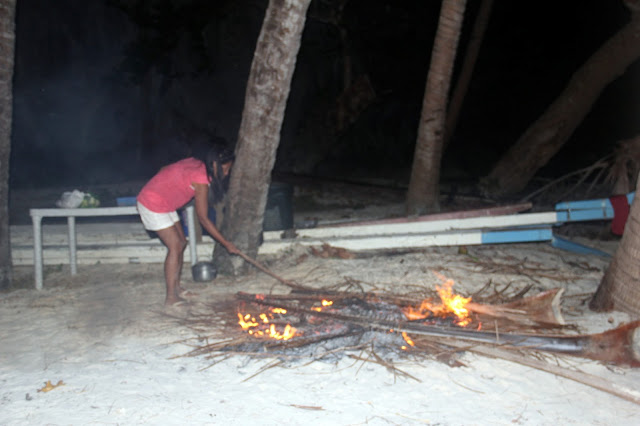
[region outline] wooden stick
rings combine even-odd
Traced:
[[[274,273],[258,262],[242,252],[238,252],[238,255],[261,271],[272,277],[276,279],[282,283],[294,289],[301,290],[312,290],[311,288],[301,285],[294,283],[279,276]]]

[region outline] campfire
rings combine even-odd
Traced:
[[[292,359],[305,358],[319,359],[344,355],[353,350],[367,348],[378,358],[391,362],[400,354],[432,356],[456,365],[460,347],[473,352],[479,345],[522,352],[546,352],[583,357],[605,362],[636,367],[640,365],[640,359],[634,339],[640,320],[603,333],[591,335],[567,334],[567,327],[559,308],[563,289],[553,289],[528,297],[519,297],[507,303],[489,304],[474,302],[473,298],[454,293],[454,281],[436,273],[441,283],[435,286],[435,295],[418,301],[414,298],[381,292],[315,289],[297,285],[288,294],[252,294],[240,292],[236,294],[234,303],[212,310],[219,316],[217,321],[212,320],[212,314],[205,314],[189,319],[189,324],[199,333],[207,334],[203,328],[215,322],[225,322],[225,338],[210,342],[208,337],[202,338],[204,344],[193,349],[188,355],[206,355],[212,359],[234,354],[243,354],[262,357],[267,356]],[[228,312],[231,305],[236,312]]]
[[[251,295],[239,293],[238,298],[246,303],[240,303],[240,309],[248,309],[252,311],[237,312],[239,326],[249,335],[262,340],[276,339],[286,341],[292,339],[308,339],[312,336],[320,337],[324,339],[334,337],[335,331],[341,337],[345,327],[337,327],[334,320],[341,324],[347,315],[367,318],[373,321],[422,321],[422,323],[456,325],[464,328],[472,323],[471,313],[465,306],[471,301],[471,297],[463,297],[452,292],[453,280],[442,277],[443,284],[435,287],[440,300],[435,301],[431,298],[424,299],[417,307],[404,303],[385,301],[383,297],[372,295],[339,294],[329,295],[314,294],[284,295]],[[407,349],[406,345],[416,346],[407,332],[401,332],[404,343],[400,348]],[[357,324],[358,328],[367,327]],[[352,323],[351,332],[355,328]]]
[[[563,289],[557,288],[529,296],[530,285],[509,296],[506,291],[509,286],[499,289],[490,282],[472,296],[456,294],[454,281],[434,272],[440,282],[428,290],[422,289],[420,298],[414,293],[397,294],[376,289],[366,291],[364,284],[348,278],[343,283],[321,289],[297,284],[279,277],[248,257],[252,264],[290,288],[288,293],[253,294],[238,292],[230,299],[217,301],[214,305],[202,305],[204,312],[191,311],[188,318],[176,318],[192,329],[198,337],[181,343],[196,342],[191,350],[181,356],[202,356],[213,365],[230,357],[239,355],[275,359],[266,368],[289,365],[300,360],[307,362],[322,360],[334,361],[345,356],[363,362],[374,362],[382,365],[397,375],[415,379],[398,368],[396,360],[438,360],[450,366],[464,366],[461,355],[466,352],[515,362],[571,379],[640,404],[640,399],[597,377],[545,360],[563,355],[587,358],[607,364],[632,367],[640,367],[640,321],[632,322],[599,334],[577,334],[576,327],[566,324],[560,307]]]

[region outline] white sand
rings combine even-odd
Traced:
[[[416,379],[400,376],[380,365],[344,357],[338,361],[300,361],[288,367],[265,368],[275,360],[233,356],[213,366],[203,357],[172,357],[186,353],[191,347],[178,341],[195,336],[192,330],[163,315],[163,278],[161,265],[79,265],[79,274],[71,278],[66,267],[57,271],[49,267],[42,292],[29,289],[0,294],[0,425],[47,424],[265,424],[325,424],[556,425],[640,425],[640,405],[582,384],[514,363],[466,353],[459,359],[467,366],[454,368],[434,360],[397,360],[394,366]],[[469,247],[469,255],[459,255],[456,248],[434,248],[418,253],[391,256],[387,255],[349,260],[302,257],[302,248],[268,264],[278,275],[315,287],[355,279],[367,286],[401,292],[410,286],[435,286],[438,282],[431,271],[435,270],[455,280],[457,293],[471,294],[490,281],[500,287],[510,283],[515,290],[533,282],[532,294],[554,286],[566,288],[563,310],[569,323],[588,333],[610,329],[630,319],[624,313],[593,314],[583,304],[597,286],[609,259],[590,255],[578,255],[552,248],[547,244],[510,245]],[[285,293],[289,290],[261,272],[236,279],[223,277],[208,285],[193,282],[185,270],[184,286],[200,294],[192,306],[174,310],[187,317],[193,309],[204,310],[204,304],[241,291]],[[597,375],[640,398],[640,371],[626,367],[608,366],[583,358],[550,356],[553,363]],[[38,392],[46,381],[65,384],[47,392]]]

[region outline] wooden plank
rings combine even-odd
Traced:
[[[411,217],[404,217],[384,219],[360,221],[329,225],[322,225],[318,228],[329,227],[357,226],[368,225],[402,223],[408,223],[454,219],[458,219],[488,216],[495,216],[512,214],[522,212],[531,209],[532,203],[528,202],[513,205],[501,206],[461,211],[457,211]]]
[[[332,227],[296,230],[297,240],[301,241],[307,238],[314,239],[343,238],[382,236],[413,235],[420,234],[469,230],[511,228],[523,226],[550,226],[558,223],[557,212],[546,212],[542,213],[532,213],[444,220],[423,222],[379,224],[343,227]],[[264,241],[276,241],[281,239],[281,231],[272,232],[264,232]]]
[[[421,234],[370,235],[352,237],[286,239],[265,241],[259,248],[259,254],[274,254],[290,248],[295,244],[300,244],[306,246],[318,246],[326,243],[332,246],[346,249],[352,251],[365,251],[385,249],[416,248],[435,246],[447,246],[493,244],[506,243],[550,241],[553,237],[550,225],[545,227],[517,229],[490,230],[484,231],[475,229]]]

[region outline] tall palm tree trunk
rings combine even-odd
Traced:
[[[474,23],[470,38],[461,68],[459,77],[454,88],[447,114],[445,125],[445,134],[443,144],[444,149],[446,149],[453,135],[468,87],[471,80],[479,52],[488,24],[494,0],[481,0],[480,7]]]
[[[442,154],[446,111],[452,72],[459,39],[467,0],[443,0],[427,80],[419,126],[417,139],[407,197],[406,207],[409,215],[422,214],[439,210],[439,192],[440,166]]]
[[[610,264],[602,279],[598,288],[590,303],[589,307],[594,310],[601,311],[619,310],[640,317],[640,197],[637,193],[633,201],[624,231],[622,239]],[[636,186],[636,191],[640,182],[640,178]]]
[[[11,284],[13,279],[10,239],[9,216],[8,202],[9,198],[9,165],[11,142],[12,110],[12,81],[14,66],[15,36],[15,14],[16,0],[0,0],[0,289],[8,288]]]
[[[236,149],[236,161],[232,170],[227,210],[221,232],[252,258],[257,255],[272,170],[275,160],[285,110],[305,22],[307,10],[311,0],[270,0],[268,5],[252,63],[245,98],[245,102]],[[218,268],[225,273],[237,274],[243,271],[245,263],[238,257],[231,258],[222,247],[216,247],[214,254]]]

